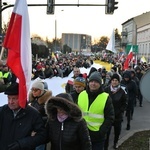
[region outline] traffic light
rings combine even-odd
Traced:
[[[118,6],[115,6],[119,3],[114,0],[106,0],[105,13],[106,14],[113,14],[115,9],[118,9]]]
[[[47,14],[54,14],[54,10],[55,0],[47,0]]]

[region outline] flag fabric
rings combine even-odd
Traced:
[[[143,62],[147,62],[144,56],[142,56],[140,60],[140,62],[145,63]]]
[[[10,20],[10,21],[6,34],[3,45],[3,47],[7,48],[8,50],[7,64],[8,66],[15,75],[17,78],[19,82],[19,103],[20,107],[25,108],[26,104],[27,104],[27,100],[31,79],[32,59],[31,54],[31,42],[30,35],[29,18],[27,4],[26,0],[16,0],[13,10]]]
[[[124,62],[125,56],[124,52],[123,54],[122,52],[121,56],[119,56],[118,62]]]
[[[57,59],[53,51],[52,53],[52,57],[56,63]]]
[[[131,45],[131,48],[128,54],[124,63],[124,70],[127,70],[131,61],[133,57],[133,47]]]
[[[113,31],[109,41],[107,45],[106,50],[108,50],[114,53],[116,53],[115,46],[115,37],[114,28]]]

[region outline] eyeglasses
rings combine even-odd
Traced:
[[[31,90],[32,92],[36,92],[41,89],[32,88]]]

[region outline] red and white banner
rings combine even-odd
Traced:
[[[7,48],[8,49],[8,53],[7,64],[8,66],[16,76],[18,78],[19,82],[19,105],[24,109],[27,103],[27,99],[28,91],[30,86],[31,78],[32,60],[31,53],[31,42],[30,35],[29,18],[27,4],[26,0],[16,0],[13,11],[11,16],[10,21],[6,35],[5,39],[4,40],[3,47]]]

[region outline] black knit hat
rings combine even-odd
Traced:
[[[19,93],[19,84],[18,83],[14,83],[12,84],[6,88],[6,89],[4,93],[4,94],[9,95],[18,95]]]
[[[56,96],[56,97],[60,97],[68,100],[69,101],[73,102],[72,96],[70,94],[66,93],[61,93],[57,95]]]
[[[101,78],[101,76],[99,72],[97,71],[96,71],[92,73],[89,78],[89,82],[93,81],[97,81],[100,85],[102,83]]]
[[[120,78],[118,74],[117,75],[116,73],[112,75],[111,80],[112,81],[113,79],[117,79],[120,83]]]
[[[127,78],[131,79],[131,71],[125,71],[123,74],[123,78]]]

